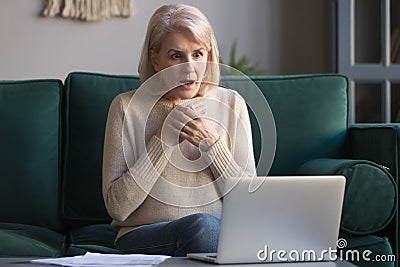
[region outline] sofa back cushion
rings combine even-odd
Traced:
[[[329,158],[343,157],[346,153],[346,137],[348,126],[348,85],[346,77],[339,75],[314,75],[261,76],[251,77],[251,83],[247,77],[223,77],[221,83],[225,87],[235,89],[245,98],[248,105],[253,132],[254,151],[258,165],[257,170],[259,175],[266,175],[265,171],[258,171],[268,169],[269,160],[268,156],[271,152],[268,142],[274,129],[270,128],[260,130],[256,116],[261,120],[268,115],[268,107],[254,107],[254,103],[258,105],[264,105],[260,99],[254,99],[257,95],[254,91],[261,91],[268,103],[274,118],[276,130],[276,149],[269,175],[293,175],[302,164],[312,159],[324,157]],[[260,159],[261,149],[265,157]],[[251,111],[256,108],[256,113]]]
[[[55,230],[60,230],[59,202],[60,156],[61,117],[62,83],[57,80],[31,80],[29,81],[0,81],[0,119],[1,123],[0,138],[0,194],[2,198],[0,205],[0,222],[27,224],[49,228]]]
[[[66,133],[64,142],[66,147],[64,156],[63,183],[63,194],[62,213],[67,222],[74,224],[102,222],[110,221],[110,219],[105,208],[102,196],[102,165],[104,136],[106,121],[110,104],[113,99],[117,94],[134,89],[139,87],[139,81],[138,77],[130,76],[123,76],[107,75],[91,73],[77,73],[70,73],[66,80],[66,106],[65,121]]]

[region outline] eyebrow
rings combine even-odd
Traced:
[[[181,50],[177,49],[173,49],[175,48],[168,50],[167,54],[168,53],[173,52],[183,52]],[[199,52],[207,50],[204,48],[199,48],[199,49],[194,50],[191,52]]]

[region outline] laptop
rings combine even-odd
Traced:
[[[288,262],[332,261],[336,260],[336,252],[345,185],[345,177],[341,176],[280,176],[255,177],[228,178],[225,183],[225,188],[217,253],[188,253],[188,258],[220,264]]]

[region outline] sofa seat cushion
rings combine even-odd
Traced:
[[[349,233],[364,235],[375,233],[383,229],[389,224],[396,212],[397,208],[397,187],[393,178],[390,173],[381,166],[369,161],[363,160],[335,159],[328,159],[316,159],[303,164],[298,171],[298,174],[307,175],[342,175],[346,177],[346,188],[342,214],[341,229]]]
[[[7,223],[0,223],[0,257],[59,257],[64,255],[65,251],[65,236],[51,230],[44,228],[30,225]]]
[[[67,250],[67,256],[81,255],[87,252],[112,253],[118,253],[120,252],[114,249],[114,241],[116,237],[116,232],[112,229],[110,224],[95,224],[82,227],[76,228],[70,231],[69,238],[71,243]]]
[[[337,255],[342,258],[358,266],[363,267],[394,267],[394,255],[389,242],[387,238],[383,238],[371,235],[361,236],[353,235],[346,233],[341,233],[338,242],[338,251]]]

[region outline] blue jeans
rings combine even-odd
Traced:
[[[187,253],[215,253],[217,249],[218,239],[220,227],[220,220],[212,215],[201,213],[186,216],[182,218],[172,221],[153,224],[141,227],[130,232],[124,235],[118,239],[115,245],[115,248],[125,253],[146,254],[156,254],[174,256],[186,256]]]

